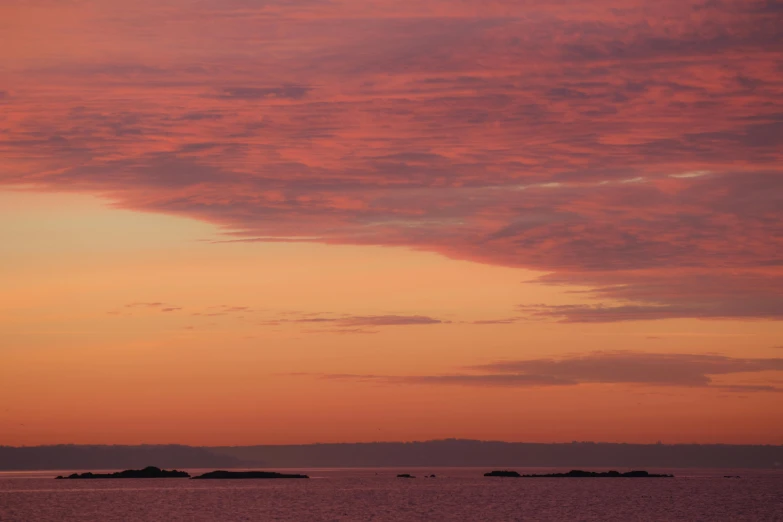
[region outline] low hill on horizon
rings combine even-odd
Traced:
[[[637,444],[584,442],[564,443],[529,443],[447,439],[418,442],[322,443],[298,445],[276,445],[197,447],[178,445],[59,445],[22,447],[0,446],[0,470],[105,470],[141,467],[150,465],[181,468],[237,468],[260,467],[270,468],[323,467],[395,467],[406,466],[461,467],[479,466],[659,468],[738,468],[783,469],[783,445],[675,444]]]
[[[44,470],[69,470],[78,471],[126,469],[144,468],[151,465],[164,468],[185,468],[240,467],[247,464],[239,459],[223,453],[219,453],[207,448],[177,445],[85,445],[63,444],[59,445],[14,447],[8,446],[0,446],[0,470],[17,470],[21,471]]]

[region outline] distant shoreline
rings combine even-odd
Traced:
[[[494,469],[519,467],[550,469],[685,469],[690,468],[713,469],[783,469],[783,445],[735,445],[582,443],[517,443],[448,439],[422,442],[402,442],[240,446],[226,447],[201,447],[178,445],[65,445],[20,447],[0,446],[0,471],[15,471],[92,469],[97,470],[140,469],[152,462],[168,469],[280,469],[305,468],[483,467]]]

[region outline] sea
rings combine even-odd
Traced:
[[[410,468],[277,469],[273,471],[308,474],[312,479],[234,480],[141,479],[91,480],[53,480],[64,471],[0,472],[0,522],[119,521],[218,522],[229,521],[616,521],[783,521],[783,470],[703,469],[648,469],[649,472],[674,474],[676,478],[511,478],[483,477],[484,473],[498,468]],[[565,469],[513,467],[519,473],[543,473],[569,471]],[[410,479],[396,477],[402,472],[416,476]],[[191,474],[212,471],[187,469]]]

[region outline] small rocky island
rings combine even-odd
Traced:
[[[153,466],[149,466],[140,470],[128,470],[112,473],[98,473],[86,472],[81,474],[75,473],[68,476],[57,476],[56,479],[117,479],[160,478],[187,478],[191,476],[186,472],[175,470],[164,470]]]
[[[399,474],[398,473],[397,478],[414,478],[416,477],[410,474],[404,473],[406,474]]]
[[[209,472],[199,476],[191,477],[194,479],[308,479],[309,475],[295,474],[286,474],[274,472],[258,471],[227,471],[220,470]]]
[[[500,470],[490,472],[486,473],[485,472],[484,476],[489,477],[508,477],[517,478],[522,476],[518,472],[514,471]]]
[[[621,473],[617,471],[599,472],[595,472],[579,470],[572,470],[566,473],[539,474],[521,475],[515,471],[493,471],[485,474],[484,476],[495,477],[543,478],[671,478],[675,476],[664,474],[652,474],[646,471],[640,470]]]

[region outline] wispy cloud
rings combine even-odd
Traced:
[[[330,328],[312,329],[307,332],[312,333],[336,333],[345,334],[358,333],[363,334],[379,332],[372,327],[388,327],[433,325],[444,324],[450,322],[423,315],[339,315],[339,316],[321,313],[316,315],[311,314],[282,317],[274,321],[275,326],[285,323],[296,323],[310,325],[330,326]]]
[[[167,312],[173,312],[180,311],[184,308],[172,305],[162,302],[135,302],[124,305],[124,309],[146,309],[158,311],[166,313]],[[120,315],[119,309],[108,313],[116,315]]]
[[[478,325],[486,325],[509,324],[514,324],[518,322],[524,318],[518,317],[508,317],[506,318],[478,320],[471,321],[471,324]]]
[[[338,324],[346,326],[397,326],[442,324],[444,321],[430,317],[418,315],[412,315],[408,316],[402,315],[378,315],[376,316],[351,316],[339,319]]]
[[[306,86],[288,85],[278,87],[237,87],[227,88],[222,91],[220,97],[230,99],[251,100],[273,98],[280,98],[301,99],[312,89]]]
[[[783,392],[783,388],[763,383],[735,383],[715,382],[712,377],[719,376],[768,372],[783,372],[783,358],[757,359],[698,354],[670,354],[622,352],[599,352],[555,358],[503,361],[469,368],[470,372],[433,375],[396,376],[392,375],[325,375],[331,379],[354,379],[395,384],[441,384],[446,385],[524,387],[537,386],[575,386],[581,384],[618,384],[707,388],[729,392]]]
[[[258,326],[271,326],[296,325],[308,328],[305,333],[367,334],[380,332],[375,328],[448,324],[452,322],[424,315],[413,314],[409,315],[397,314],[364,315],[340,314],[328,312],[309,312],[292,310],[286,311],[256,310],[246,305],[222,305],[207,306],[188,315],[195,317],[220,317],[243,320],[253,320]],[[120,309],[107,312],[113,315],[122,315],[122,309],[145,309],[162,312],[174,312],[183,310],[182,307],[170,305],[164,302],[133,302],[125,305]],[[313,329],[312,326],[320,326],[320,329]]]
[[[595,304],[555,305],[522,305],[516,308],[523,316],[530,318],[547,318],[563,322],[590,322],[594,323],[681,318],[716,319],[783,319],[783,277],[774,269],[762,274],[746,274],[734,272],[724,276],[707,271],[690,269],[671,275],[655,271],[625,273],[625,284],[616,284],[616,274],[598,273],[590,276],[596,287],[588,293],[593,297],[604,302]],[[552,284],[575,284],[582,280],[579,276],[560,274],[543,277],[541,281]]]
[[[537,359],[499,362],[476,367],[475,369],[500,373],[537,373],[551,375],[582,382],[625,383],[643,383],[667,385],[701,386],[710,384],[712,375],[720,375],[769,371],[783,371],[783,358],[759,359],[745,359],[718,355],[621,352],[596,352],[587,355],[566,357],[559,359]]]

